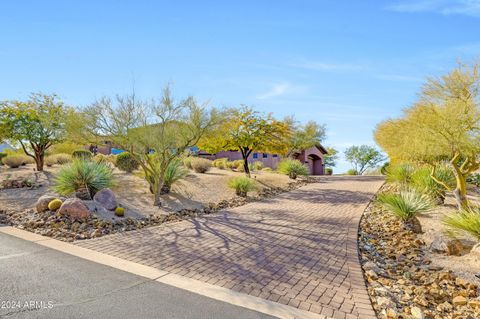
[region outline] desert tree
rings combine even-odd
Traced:
[[[431,177],[439,183],[443,183],[435,178],[435,168],[439,163],[447,162],[455,176],[456,184],[454,190],[448,185],[442,185],[452,191],[455,197],[459,208],[464,208],[468,206],[466,180],[468,175],[480,168],[480,162],[478,156],[480,149],[480,118],[479,101],[480,83],[478,71],[479,65],[468,66],[460,64],[456,69],[441,77],[428,79],[421,92],[417,101],[410,107],[404,110],[403,116],[399,118],[386,120],[378,125],[375,132],[375,140],[387,153],[393,161],[406,161],[431,164],[432,170]]]
[[[294,154],[299,153],[306,149],[313,147],[320,144],[325,138],[326,134],[326,127],[324,124],[320,124],[314,121],[310,121],[304,124],[302,124],[295,120],[293,116],[291,116],[284,119],[284,123],[289,126],[290,134],[286,135],[286,141],[285,141],[287,148],[287,157],[293,157]]]
[[[236,150],[240,152],[243,158],[245,174],[249,177],[251,176],[248,164],[248,157],[254,152],[259,152],[285,154],[288,152],[288,147],[287,138],[291,133],[289,125],[283,121],[276,120],[271,114],[266,114],[256,111],[246,105],[239,108],[233,108],[227,109],[222,112],[222,124],[205,136],[200,140],[199,147],[209,152],[214,153],[224,150]]]
[[[339,157],[338,150],[332,147],[326,147],[327,153],[324,157],[324,163],[326,167],[330,167],[331,168],[336,166],[336,162],[338,161]]]
[[[68,107],[53,94],[49,95],[38,93],[33,93],[27,101],[18,101],[16,100],[0,102],[0,138],[21,146],[25,154],[35,160],[37,171],[43,171],[45,154],[48,149],[53,145],[60,142],[65,138],[68,119],[74,113],[73,109]]]
[[[351,163],[358,175],[362,175],[368,168],[374,167],[386,159],[384,156],[379,150],[372,146],[366,145],[361,145],[359,146],[352,146],[346,149],[344,153],[346,160]]]
[[[154,206],[161,206],[161,197],[165,184],[165,175],[170,164],[177,160],[188,150],[197,144],[200,138],[213,128],[217,117],[215,108],[208,108],[207,103],[200,104],[191,96],[178,101],[173,98],[170,88],[165,87],[161,99],[149,101],[139,100],[134,94],[112,98],[105,97],[96,101],[91,105],[84,109],[84,119],[90,124],[82,128],[84,138],[108,138],[116,145],[130,152],[140,165],[147,181],[154,196]]]

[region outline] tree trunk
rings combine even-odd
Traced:
[[[36,152],[35,154],[35,158],[34,158],[36,163],[36,167],[37,171],[43,171],[44,165],[44,152]]]
[[[456,187],[453,191],[457,204],[458,209],[460,210],[464,209],[468,207],[468,201],[466,195],[467,189],[466,191],[467,186],[465,177],[457,166],[453,163],[451,163],[451,166],[453,170],[455,176],[456,182]]]
[[[159,188],[155,191],[154,198],[154,206],[161,207],[162,205],[161,201],[161,197],[160,197],[162,194],[161,188]]]
[[[248,163],[248,158],[245,157],[244,160],[244,166],[245,174],[250,178],[251,176]]]

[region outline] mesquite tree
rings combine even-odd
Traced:
[[[28,101],[5,101],[0,103],[0,140],[4,139],[20,145],[27,156],[32,157],[35,161],[37,171],[43,171],[45,152],[53,145],[59,142],[65,137],[67,121],[73,111],[58,100],[56,95],[48,95],[37,93],[33,93]]]

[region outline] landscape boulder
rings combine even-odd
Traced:
[[[113,211],[117,208],[118,205],[116,199],[115,195],[112,190],[108,188],[104,188],[96,193],[94,196],[93,200],[101,205],[108,210]]]
[[[437,236],[432,242],[430,246],[430,248],[433,252],[440,253],[444,253],[450,255],[454,255],[458,256],[462,254],[464,247],[461,241],[457,239],[450,240],[442,236]]]
[[[58,211],[59,214],[62,215],[70,217],[72,219],[81,219],[89,217],[91,213],[86,205],[80,199],[76,198],[71,198],[66,200],[65,200]]]
[[[56,199],[56,197],[51,195],[43,195],[37,200],[36,205],[36,209],[38,213],[41,213],[46,211],[49,210],[48,207],[49,203],[55,199]]]

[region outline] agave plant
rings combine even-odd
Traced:
[[[402,220],[406,223],[414,226],[416,232],[421,232],[421,227],[416,217],[418,215],[429,211],[434,205],[431,199],[428,195],[419,193],[413,190],[404,190],[397,193],[386,193],[380,194],[377,198],[377,200],[382,207]]]
[[[471,208],[463,210],[459,212],[455,212],[448,215],[443,219],[443,222],[447,227],[450,232],[455,235],[465,235],[473,237],[480,241],[480,207],[471,207]]]
[[[106,164],[88,160],[76,159],[73,162],[62,167],[57,176],[54,183],[54,190],[61,195],[67,196],[73,193],[77,193],[77,197],[81,197],[83,199],[91,199],[101,189],[113,186],[113,174],[111,169]]]

